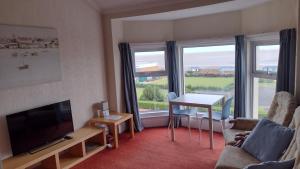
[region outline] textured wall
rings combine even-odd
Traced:
[[[202,16],[184,19],[175,20],[174,23],[174,39],[179,40],[189,40],[205,38],[210,38],[229,37],[240,33],[241,31],[241,16],[240,11],[235,11],[233,12],[219,13],[217,14]]]
[[[243,9],[241,14],[242,16],[242,31],[247,34],[251,34],[269,32],[273,32],[278,31],[282,29],[289,28],[296,28],[297,22],[297,9],[298,11],[297,2],[299,0],[273,0],[273,1],[265,3],[264,4],[253,7],[244,10]]]
[[[44,84],[17,88],[6,90],[0,90],[0,155],[5,156],[10,154],[10,148],[5,118],[5,115],[43,105],[68,99],[71,99],[73,112],[73,116],[75,128],[80,128],[92,116],[91,105],[95,102],[106,100],[107,96],[106,90],[105,69],[103,47],[101,20],[99,13],[91,8],[84,1],[80,0],[28,0],[24,1],[16,0],[1,0],[0,13],[0,23],[9,24],[53,27],[58,30],[58,35],[60,43],[60,56],[62,72],[62,81],[58,82]]]
[[[168,40],[173,40],[173,21],[125,21],[123,25],[124,29],[124,40],[130,42],[137,43],[156,42],[160,42]]]

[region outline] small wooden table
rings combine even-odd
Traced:
[[[134,136],[134,125],[133,116],[132,114],[124,113],[110,112],[110,115],[117,115],[121,116],[121,118],[117,120],[107,119],[103,117],[92,118],[89,122],[90,127],[91,126],[95,126],[96,123],[105,124],[112,128],[112,132],[114,140],[114,148],[118,148],[119,145],[118,140],[118,128],[120,124],[124,122],[129,121],[129,125],[131,136],[132,139]]]
[[[224,104],[225,99],[224,95],[219,95],[201,94],[185,94],[173,100],[171,100],[169,101],[169,105],[170,119],[173,119],[173,105],[178,105],[196,107],[201,107],[206,108],[208,109],[209,121],[209,125],[210,135],[209,133],[210,139],[210,148],[212,149],[214,148],[213,139],[213,129],[212,110],[212,106],[221,101],[222,101],[222,104]],[[174,126],[174,122],[175,121],[171,120],[171,126],[172,128],[171,133],[172,137],[172,141],[175,141]]]

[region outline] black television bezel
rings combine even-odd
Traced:
[[[59,102],[58,102],[42,106],[37,107],[30,109],[7,115],[6,116],[7,129],[8,131],[10,142],[11,148],[13,155],[14,156],[26,153],[32,154],[38,151],[34,151],[40,149],[43,150],[43,147],[47,147],[53,143],[59,140],[64,138],[66,136],[75,131],[74,126],[73,115],[71,103],[71,100],[67,100]],[[25,112],[33,110],[42,108],[48,106],[55,105],[64,102],[69,102],[70,107],[70,111],[72,126],[72,131],[67,132],[60,136],[58,136],[55,138],[51,140],[50,139],[46,142],[41,145],[33,146],[35,147],[31,149],[20,153],[15,153],[13,150],[13,145],[11,141],[11,132],[10,127],[8,122],[8,118],[15,115],[21,114]]]

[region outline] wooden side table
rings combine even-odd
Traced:
[[[118,142],[118,128],[120,124],[124,122],[129,121],[129,125],[131,137],[132,139],[134,136],[134,125],[133,116],[132,114],[124,113],[110,112],[110,115],[117,115],[121,116],[121,118],[117,120],[107,119],[103,117],[92,118],[89,122],[90,127],[91,126],[96,126],[94,125],[98,123],[103,124],[105,124],[112,128],[112,132],[114,140],[114,148],[118,148],[119,143]]]

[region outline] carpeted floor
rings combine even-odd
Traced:
[[[121,135],[118,149],[108,149],[101,152],[74,167],[73,169],[213,169],[220,154],[224,146],[224,141],[222,135],[214,133],[215,147],[213,151],[209,149],[209,138],[207,132],[202,132],[202,139],[199,143],[198,136],[198,131],[193,129],[191,141],[189,138],[188,131],[186,128],[175,129],[176,137],[176,142],[172,143],[167,135],[167,128],[154,128],[152,129],[145,129],[142,133],[137,133],[134,139],[129,139],[129,135],[125,134]]]

